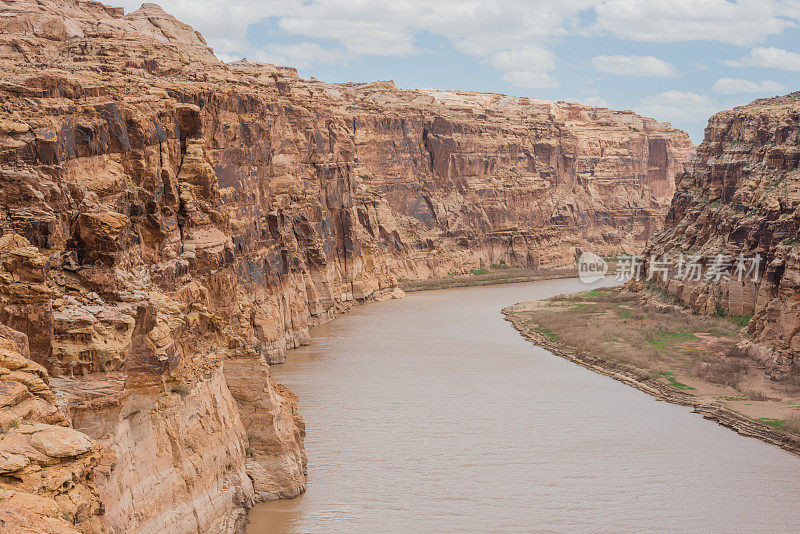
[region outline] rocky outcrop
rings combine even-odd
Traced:
[[[283,361],[285,350],[309,342],[308,329],[365,300],[399,297],[396,279],[444,276],[500,262],[536,268],[572,264],[575,246],[608,253],[637,248],[654,231],[673,192],[673,176],[692,148],[685,133],[632,113],[492,94],[398,89],[392,83],[332,84],[300,79],[293,69],[245,62],[222,64],[197,33],[150,3],[131,14],[86,0],[6,0],[0,4],[0,259],[0,323],[28,338],[31,388],[8,401],[0,420],[5,429],[13,417],[69,426],[92,439],[91,477],[103,506],[96,521],[114,531],[228,532],[239,527],[243,512],[254,500],[296,496],[305,486],[304,428],[293,394],[269,379],[269,364]],[[11,467],[24,461],[11,455]]]
[[[27,336],[0,324],[0,531],[12,533],[55,533],[106,532],[101,516],[103,508],[92,477],[101,455],[100,445],[85,434],[65,426],[65,419],[56,406],[54,395],[47,383],[47,373],[43,367],[30,360]]]
[[[677,178],[677,190],[663,230],[654,234],[644,254],[659,259],[666,253],[674,259],[699,255],[706,270],[722,255],[726,274],[719,279],[679,280],[672,277],[668,282],[657,276],[654,280],[672,295],[696,311],[750,317],[748,327],[752,339],[745,347],[754,359],[759,360],[776,379],[796,372],[800,350],[800,211],[800,92],[781,97],[757,100],[748,105],[719,113],[710,119],[703,143],[698,147],[696,155]],[[739,256],[745,259],[746,275],[752,266],[752,258],[761,257],[757,276],[742,276],[737,273]]]
[[[244,511],[254,502],[253,485],[246,468],[248,437],[235,400],[232,396],[221,370],[217,367],[191,385],[183,383],[170,387],[170,391],[126,388],[118,402],[76,404],[80,413],[79,424],[89,432],[101,428],[107,431],[99,440],[113,445],[102,464],[94,473],[102,502],[106,503],[104,519],[114,532],[233,532],[244,522]],[[83,389],[82,384],[74,384],[75,388]],[[148,503],[144,510],[141,503]]]

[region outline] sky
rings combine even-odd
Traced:
[[[244,59],[296,67],[302,77],[331,82],[393,80],[399,88],[457,89],[489,92],[631,110],[686,130],[696,144],[702,140],[704,127],[712,114],[753,100],[800,90],[800,0],[298,0],[157,0],[166,11],[201,32],[220,60],[229,61]],[[129,11],[139,8],[141,2],[105,0]]]

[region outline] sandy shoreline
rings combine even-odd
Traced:
[[[529,269],[509,268],[505,270],[496,270],[484,274],[460,275],[449,277],[398,281],[398,287],[407,293],[431,290],[494,285],[529,282],[576,277],[577,273],[576,268],[550,269],[543,269],[535,270]]]
[[[794,454],[800,455],[800,436],[777,428],[748,417],[727,407],[722,402],[708,402],[691,393],[679,390],[649,376],[633,366],[617,362],[609,362],[586,352],[569,346],[539,331],[520,314],[525,303],[521,303],[502,309],[503,316],[528,340],[561,357],[597,373],[608,376],[646,393],[658,399],[675,404],[694,407],[694,412],[748,437],[752,437],[782,448]]]

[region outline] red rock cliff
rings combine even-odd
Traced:
[[[677,190],[663,230],[652,237],[645,254],[660,257],[666,253],[675,258],[681,254],[702,256],[708,268],[721,253],[733,264],[728,271],[731,279],[657,282],[671,294],[699,312],[752,316],[747,327],[754,340],[747,348],[753,358],[760,360],[775,378],[796,372],[797,356],[800,352],[800,256],[798,252],[800,218],[800,92],[781,97],[757,100],[748,105],[722,112],[711,118],[706,129],[704,142],[698,147],[696,155],[677,178]],[[735,276],[737,258],[741,255],[745,258],[762,257],[759,278]]]
[[[396,278],[443,276],[500,261],[536,267],[571,264],[575,246],[606,253],[638,248],[662,220],[674,187],[674,175],[692,149],[687,134],[633,113],[491,94],[397,89],[392,83],[332,84],[299,79],[293,69],[241,62],[226,65],[217,60],[200,35],[150,3],[130,15],[93,1],[0,1],[0,308],[0,323],[27,339],[30,359],[48,373],[62,422],[88,435],[104,452],[91,477],[103,506],[74,515],[74,523],[124,531],[232,531],[240,526],[241,511],[255,500],[297,495],[304,487],[303,427],[292,393],[270,381],[268,364],[281,361],[285,350],[307,342],[309,326],[329,319],[356,301],[397,296]],[[16,411],[18,420],[35,419],[35,412]],[[13,491],[15,478],[0,481]],[[48,493],[61,503],[57,487]]]

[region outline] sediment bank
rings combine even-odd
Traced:
[[[673,372],[657,370],[663,362],[653,362],[653,367],[648,369],[631,363],[602,357],[597,349],[587,350],[566,342],[544,327],[543,314],[551,313],[542,309],[544,301],[534,301],[515,304],[501,310],[505,317],[526,339],[561,357],[597,373],[608,376],[646,393],[657,399],[694,408],[694,412],[748,437],[753,437],[782,448],[792,453],[800,455],[800,435],[775,425],[782,425],[784,420],[773,417],[754,417],[741,412],[746,411],[762,410],[765,414],[778,409],[785,414],[787,410],[797,410],[797,400],[775,399],[753,402],[739,391],[726,386],[705,381],[696,377],[685,378],[681,376],[679,383]],[[570,316],[572,329],[585,329],[587,325],[576,312]],[[598,336],[595,341],[597,348],[607,341]],[[743,404],[738,410],[731,406],[737,403]],[[586,303],[573,301],[579,306]],[[633,352],[633,347],[626,347]]]
[[[424,532],[488,531],[564,530],[564,525],[579,525],[584,530],[614,529],[629,532],[676,532],[690,524],[700,531],[723,531],[732,523],[749,532],[792,531],[794,516],[783,512],[797,507],[796,479],[800,476],[800,459],[764,442],[748,439],[690,413],[692,409],[646,398],[639,391],[586,370],[530,344],[498,312],[509,304],[592,288],[573,278],[537,282],[409,293],[405,299],[361,307],[311,331],[312,345],[291,351],[284,364],[272,367],[273,378],[297,392],[308,428],[309,490],[301,498],[257,504],[249,514],[251,534],[337,531],[345,524],[350,532],[378,532],[384,524],[403,524],[408,530]],[[718,506],[721,497],[729,506]]]
[[[411,292],[462,287],[483,286],[514,283],[530,282],[535,281],[576,277],[576,269],[567,267],[559,269],[533,269],[511,268],[499,270],[476,270],[471,274],[411,280],[398,280],[398,286],[405,292]]]

